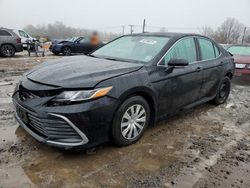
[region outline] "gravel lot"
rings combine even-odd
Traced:
[[[30,136],[19,126],[13,116],[13,108],[11,102],[11,94],[22,73],[34,66],[48,59],[62,57],[49,55],[45,57],[26,57],[24,53],[13,58],[0,58],[0,187],[181,187],[186,188],[193,187],[197,188],[206,187],[250,187],[250,81],[233,80],[232,89],[229,99],[226,104],[215,106],[208,103],[191,110],[182,113],[165,121],[157,123],[155,127],[150,127],[139,142],[131,146],[120,148],[107,144],[91,150],[78,152],[64,152],[39,143]]]

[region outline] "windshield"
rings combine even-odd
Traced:
[[[146,63],[152,60],[162,49],[166,44],[168,42],[169,38],[165,37],[151,36],[138,36],[134,35],[136,36],[125,36],[117,39],[112,42],[107,44],[101,48],[92,53],[93,56],[104,58],[108,58],[116,60],[120,60],[136,62],[137,61],[141,62]]]
[[[65,40],[73,42],[79,38],[80,37],[74,37],[72,38],[67,39]]]
[[[226,51],[229,51],[231,54],[236,55],[250,55],[250,46],[232,46]]]

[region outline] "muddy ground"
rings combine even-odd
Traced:
[[[28,69],[48,59],[59,58],[51,55],[42,58],[19,56],[10,59],[0,58],[0,187],[170,187],[196,188],[217,187],[250,187],[250,81],[233,80],[232,89],[229,99],[226,104],[215,106],[209,103],[183,113],[149,128],[139,142],[131,146],[120,148],[107,144],[92,150],[79,152],[64,152],[39,143],[30,136],[21,128],[13,117],[13,108],[11,102],[11,94],[23,71]]]

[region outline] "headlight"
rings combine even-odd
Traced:
[[[74,91],[65,91],[61,93],[51,100],[54,102],[75,102],[82,101],[99,98],[106,95],[112,88],[113,87],[108,87],[104,88],[100,88],[92,90],[88,90]]]

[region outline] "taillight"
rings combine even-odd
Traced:
[[[16,39],[17,43],[21,43],[21,38],[18,38]]]

